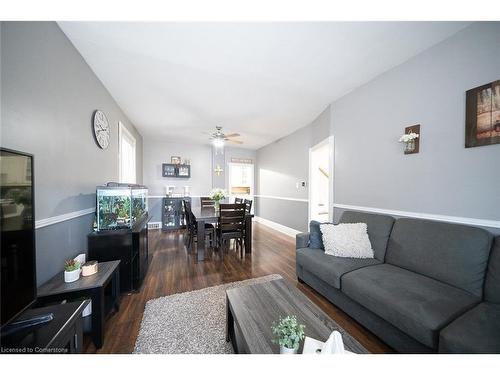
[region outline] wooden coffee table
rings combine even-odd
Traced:
[[[271,328],[272,324],[280,318],[289,315],[295,315],[299,323],[305,325],[305,335],[321,341],[326,341],[333,330],[337,330],[342,334],[345,349],[355,353],[368,353],[368,351],[314,304],[301,292],[294,286],[281,279],[232,289],[226,292],[227,301],[226,340],[232,342],[235,353],[270,354],[279,352],[279,345],[272,342],[274,337]],[[298,353],[302,353],[302,342]]]

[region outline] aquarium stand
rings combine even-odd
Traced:
[[[120,289],[121,293],[131,292],[139,289],[146,274],[148,269],[148,224],[150,217],[146,215],[137,220],[131,229],[106,230],[90,233],[88,236],[88,256],[89,260],[95,260],[101,262],[116,260],[120,260]]]

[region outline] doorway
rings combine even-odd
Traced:
[[[333,221],[333,161],[334,149],[333,136],[331,136],[309,149],[309,221],[314,220],[321,222]]]

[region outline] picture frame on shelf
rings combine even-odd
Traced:
[[[181,157],[179,156],[171,156],[171,164],[181,164]]]
[[[190,169],[188,165],[183,165],[185,166],[179,166],[178,169],[178,177],[189,177],[190,175]]]

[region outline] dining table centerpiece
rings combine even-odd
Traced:
[[[212,190],[209,196],[210,196],[210,198],[214,200],[214,206],[216,211],[219,211],[220,207],[220,202],[227,197],[228,194],[227,193],[224,189],[218,188],[216,188]]]

